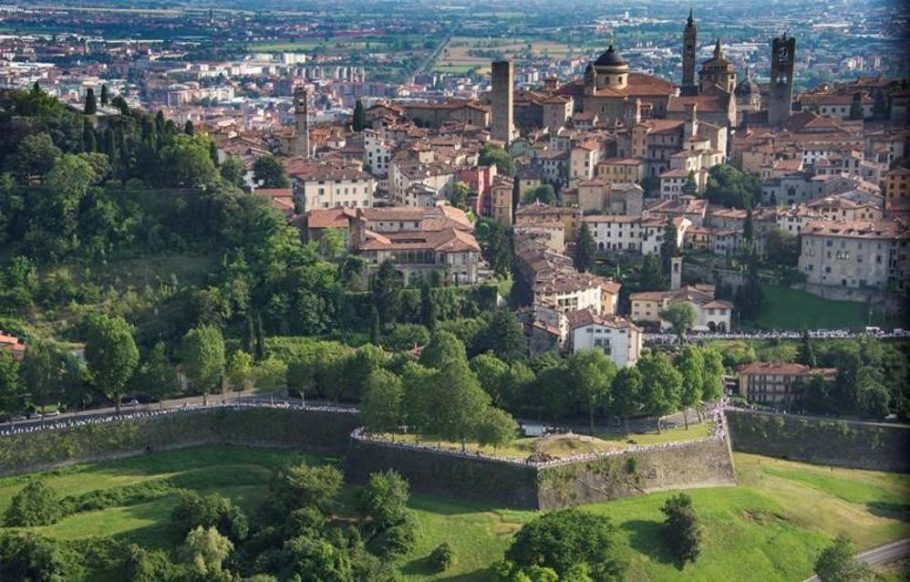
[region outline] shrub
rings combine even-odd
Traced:
[[[675,558],[681,563],[689,561],[695,562],[700,552],[701,532],[697,517],[692,506],[691,498],[684,492],[667,499],[661,510],[666,515],[665,526],[665,533],[669,547]]]
[[[449,569],[454,564],[454,553],[450,546],[446,541],[438,546],[430,553],[429,558],[430,563],[437,572],[443,572]]]
[[[229,499],[217,494],[202,496],[194,492],[187,492],[181,495],[180,502],[172,513],[172,520],[179,536],[184,537],[192,530],[198,527],[208,528],[215,527],[221,533],[235,540],[244,540],[249,532],[249,523],[247,518],[241,510]]]
[[[11,526],[31,526],[48,525],[53,523],[61,516],[61,507],[59,498],[54,490],[42,480],[32,480],[18,493],[14,496],[6,513],[6,525]]]

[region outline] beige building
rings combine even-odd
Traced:
[[[338,207],[353,208],[367,208],[372,207],[377,182],[371,175],[353,167],[339,167],[326,165],[316,167],[306,173],[290,174],[295,197],[300,201],[303,212],[318,209],[325,209]]]
[[[901,221],[887,220],[846,222],[838,221],[817,221],[807,224],[800,233],[801,249],[798,268],[807,276],[807,282],[811,284],[857,288],[893,289],[904,290],[910,286],[910,229]]]
[[[910,169],[904,168],[897,168],[890,171],[885,174],[883,195],[885,196],[886,205],[891,206],[896,200],[910,198]]]
[[[816,374],[820,375],[830,382],[836,377],[836,369],[826,368],[811,368],[802,364],[773,362],[755,362],[743,366],[738,369],[739,381],[739,395],[754,403],[781,407],[787,409],[794,405],[801,403],[803,395],[799,390],[799,386],[808,381]]]
[[[631,298],[632,308],[631,319],[636,322],[658,324],[661,330],[670,329],[670,324],[660,318],[660,313],[672,305],[680,302],[689,304],[693,309],[696,316],[692,329],[698,331],[731,331],[733,306],[730,302],[714,299],[714,287],[710,285],[683,286],[679,290],[632,293]]]
[[[541,222],[551,222],[556,221],[561,222],[564,226],[566,242],[575,242],[582,213],[580,209],[576,208],[552,206],[536,201],[532,203],[521,206],[516,210],[516,223],[520,225]]]
[[[514,221],[513,210],[513,203],[514,181],[509,177],[497,175],[494,179],[491,188],[491,211],[493,219],[506,227],[511,227]]]

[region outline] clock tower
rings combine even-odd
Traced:
[[[681,94],[684,96],[698,95],[698,88],[695,81],[695,65],[697,45],[697,29],[694,21],[692,9],[690,7],[690,13],[683,34],[682,75]]]
[[[777,37],[772,40],[771,68],[768,113],[768,124],[774,127],[778,127],[786,123],[791,115],[793,92],[793,79],[795,59],[795,51],[796,45],[795,38],[789,37],[784,33],[781,37]]]

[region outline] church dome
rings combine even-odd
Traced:
[[[605,52],[600,55],[594,63],[595,67],[627,67],[627,64],[618,52],[614,48],[612,43]]]
[[[742,81],[735,87],[735,95],[738,97],[750,97],[756,95],[760,95],[760,89],[758,85],[751,77],[749,69],[747,67],[746,73]]]

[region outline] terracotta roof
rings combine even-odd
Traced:
[[[335,228],[347,228],[350,220],[354,215],[353,210],[340,208],[312,210],[307,214],[306,223],[308,228],[312,229]]]
[[[472,251],[479,252],[480,248],[476,240],[472,234],[451,228],[440,231],[432,231],[400,232],[381,234],[369,230],[365,231],[365,242],[361,244],[359,250],[363,251],[378,250],[430,250],[443,253]]]
[[[570,314],[569,319],[569,325],[570,329],[574,329],[591,325],[599,325],[615,329],[629,329],[638,331],[639,329],[634,323],[623,317],[611,314],[598,314],[590,309],[583,309]]]
[[[807,224],[799,233],[803,236],[828,236],[842,238],[884,239],[910,239],[910,229],[901,221],[890,219],[875,221],[814,221]]]

